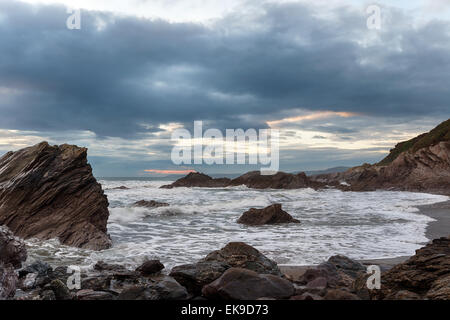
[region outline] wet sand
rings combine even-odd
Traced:
[[[436,220],[428,224],[426,232],[426,236],[430,241],[437,238],[450,236],[450,201],[443,202],[424,206],[419,206],[420,212],[421,213],[430,217]],[[410,257],[404,256],[400,257],[381,259],[360,260],[363,265],[378,265],[382,271],[388,270],[394,266],[405,261]],[[283,273],[294,280],[299,279],[308,268],[313,266],[282,266],[281,264],[280,268]]]

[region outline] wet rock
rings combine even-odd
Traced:
[[[405,290],[415,293],[421,296],[427,296],[431,299],[438,296],[434,295],[439,291],[439,283],[446,284],[446,278],[450,276],[450,237],[434,240],[423,248],[416,250],[416,254],[403,263],[397,265],[382,274],[381,278],[382,284],[379,294],[379,298],[392,299],[397,292]],[[430,291],[430,295],[426,294]]]
[[[108,264],[102,261],[98,261],[94,266],[94,270],[101,272],[118,273],[125,273],[129,271],[126,267],[122,266],[123,265]]]
[[[345,256],[340,255],[336,255],[329,258],[328,262],[334,265],[338,271],[341,271],[349,276],[353,279],[355,279],[362,274],[366,273],[366,267],[360,263]]]
[[[402,291],[397,292],[394,297],[394,300],[422,300],[422,298],[417,294],[410,291],[404,290],[400,290]]]
[[[7,228],[3,226],[0,226],[0,263],[6,264],[11,264],[15,268],[21,268],[22,264],[27,258],[27,252],[25,244],[22,240],[14,236],[12,232]]]
[[[55,293],[56,300],[71,300],[72,296],[69,290],[65,284],[59,280],[55,279],[50,282],[50,284],[46,285],[43,290],[51,290]]]
[[[296,295],[291,297],[290,300],[323,300],[323,298],[321,296],[307,292],[300,295]]]
[[[201,261],[195,264],[188,264],[174,267],[171,271],[170,276],[174,278],[182,285],[187,288],[188,292],[195,295],[200,295],[203,287],[204,286],[212,282],[221,276],[231,266],[224,262],[214,261]]]
[[[337,269],[332,263],[326,262],[314,267],[308,268],[304,273],[299,279],[298,283],[305,285],[312,282],[318,279],[322,279],[320,281],[326,280],[328,288],[334,288],[339,287],[342,283],[342,278],[339,274]]]
[[[41,261],[37,261],[20,270],[19,271],[20,287],[25,290],[45,285],[55,278],[53,278],[53,272],[52,267],[48,264]]]
[[[324,277],[318,277],[313,280],[309,282],[308,282],[306,286],[309,288],[317,288],[319,289],[326,288],[328,283],[326,278]]]
[[[14,297],[16,290],[16,289],[18,282],[18,278],[13,266],[11,264],[7,265],[0,263],[0,300],[10,299],[10,298]]]
[[[136,271],[140,273],[141,275],[148,276],[159,272],[165,268],[163,264],[158,260],[150,260],[143,263],[143,264],[136,269]]]
[[[182,286],[174,279],[170,277],[165,276],[159,279],[148,284],[140,284],[132,286],[123,290],[119,295],[117,299],[120,300],[186,300],[189,296],[187,290]]]
[[[24,238],[32,238],[47,239],[58,238],[60,242],[66,245],[83,248],[97,250],[105,249],[111,247],[111,240],[107,234],[108,202],[100,185],[93,176],[91,167],[87,162],[87,149],[69,145],[51,146],[45,142],[14,152],[9,152],[0,159],[0,225],[5,225],[17,236]]]
[[[100,275],[89,276],[81,280],[81,288],[84,289],[89,289],[93,291],[98,291],[109,290],[111,286],[111,281],[113,277],[110,275],[104,275],[100,274]]]
[[[329,289],[325,295],[323,300],[361,300],[358,296],[346,290],[342,289]]]
[[[179,179],[170,185],[165,185],[160,188],[170,189],[176,187],[224,187],[229,184],[231,180],[227,178],[214,179],[207,175],[201,173],[193,172],[184,177]]]
[[[261,189],[266,189],[270,188],[275,189],[283,189],[314,188],[320,188],[325,186],[325,184],[315,181],[310,180],[305,173],[291,174],[289,173],[279,172],[273,175],[261,175],[260,171],[251,171],[235,179],[231,180],[227,178],[211,178],[211,177],[201,173],[191,173],[169,185],[162,186],[161,188],[188,187],[222,187],[244,185],[250,188]]]
[[[96,291],[88,289],[84,290],[81,290],[76,293],[76,299],[79,300],[113,300],[115,297],[112,293],[103,291]]]
[[[286,299],[292,296],[295,292],[293,284],[287,280],[277,276],[269,274],[259,274],[251,270],[239,268],[230,268],[222,276],[210,284],[203,287],[202,292],[203,296],[209,299],[243,300],[254,300],[265,297],[265,298]]]
[[[56,298],[55,293],[51,290],[44,290],[40,295],[42,300],[56,300]]]
[[[251,270],[263,274],[272,274],[282,276],[282,274],[276,263],[265,256],[253,247],[242,242],[231,242],[221,249],[216,251],[214,251],[207,255],[202,261],[212,261],[223,262],[235,268],[242,268]]]
[[[279,172],[273,175],[262,175],[260,171],[253,171],[245,174],[231,181],[230,185],[234,186],[243,185],[247,186],[248,188],[261,189],[288,189],[311,188],[315,188],[324,187],[321,183],[312,181],[307,177],[305,173],[292,174],[283,172]]]
[[[120,186],[118,187],[112,188],[112,190],[128,190],[131,189],[125,186]]]
[[[133,206],[138,207],[152,208],[165,207],[170,205],[167,203],[155,201],[154,200],[148,201],[145,200],[141,200],[134,203]]]
[[[433,282],[430,289],[425,296],[429,299],[434,300],[450,300],[450,275],[448,275]]]
[[[244,213],[237,221],[237,223],[253,226],[258,225],[272,224],[285,223],[300,223],[300,221],[294,218],[286,212],[282,210],[282,204],[274,204],[263,209],[258,209],[252,208]]]

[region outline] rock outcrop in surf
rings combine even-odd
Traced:
[[[71,145],[50,146],[46,141],[34,146],[5,154],[0,160],[0,225],[5,225],[17,236],[25,239],[30,238],[46,239],[57,238],[63,244],[71,246],[96,250],[105,249],[111,247],[111,241],[107,233],[107,222],[109,215],[107,198],[104,194],[101,186],[93,176],[91,167],[87,161],[87,149]]]

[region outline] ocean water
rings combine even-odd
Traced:
[[[99,252],[61,246],[57,240],[44,241],[28,240],[29,260],[44,260],[53,265],[76,265],[86,268],[101,260],[110,263],[118,263],[133,268],[146,259],[158,258],[169,269],[176,265],[194,262],[214,250],[219,249],[231,241],[243,241],[253,246],[280,264],[287,265],[306,265],[319,263],[336,254],[342,254],[355,259],[383,258],[410,255],[430,239],[425,238],[426,225],[434,220],[421,214],[415,206],[446,201],[449,197],[419,193],[379,191],[375,192],[342,192],[338,190],[324,190],[316,191],[312,189],[284,190],[253,190],[243,186],[226,188],[190,188],[158,189],[171,181],[125,180],[100,180],[110,203],[110,216],[108,227],[113,243],[113,248]],[[250,208],[262,208],[273,203],[281,203],[285,211],[300,220],[302,224],[290,224],[250,227],[235,223],[241,214]],[[167,202],[171,206],[152,209],[131,207],[133,203],[140,200],[153,200]],[[114,190],[120,186],[127,186],[129,190]]]

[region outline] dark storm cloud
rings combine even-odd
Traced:
[[[159,123],[180,122],[192,125],[193,120],[206,120],[210,128],[265,127],[265,120],[272,120],[296,107],[313,110],[352,111],[382,117],[418,117],[425,115],[447,116],[450,100],[448,88],[450,73],[449,25],[443,22],[430,23],[421,27],[412,27],[409,18],[393,11],[395,18],[378,33],[378,42],[370,41],[377,33],[366,29],[365,13],[336,8],[333,17],[321,18],[310,8],[300,4],[266,5],[262,15],[246,22],[241,15],[229,15],[210,27],[186,23],[169,23],[165,21],[113,16],[105,13],[82,11],[82,30],[69,30],[64,26],[68,15],[62,6],[34,6],[8,1],[0,3],[0,100],[0,128],[27,130],[90,130],[101,136],[135,137],[145,131],[155,131]],[[321,128],[327,132],[351,133],[330,126]]]

